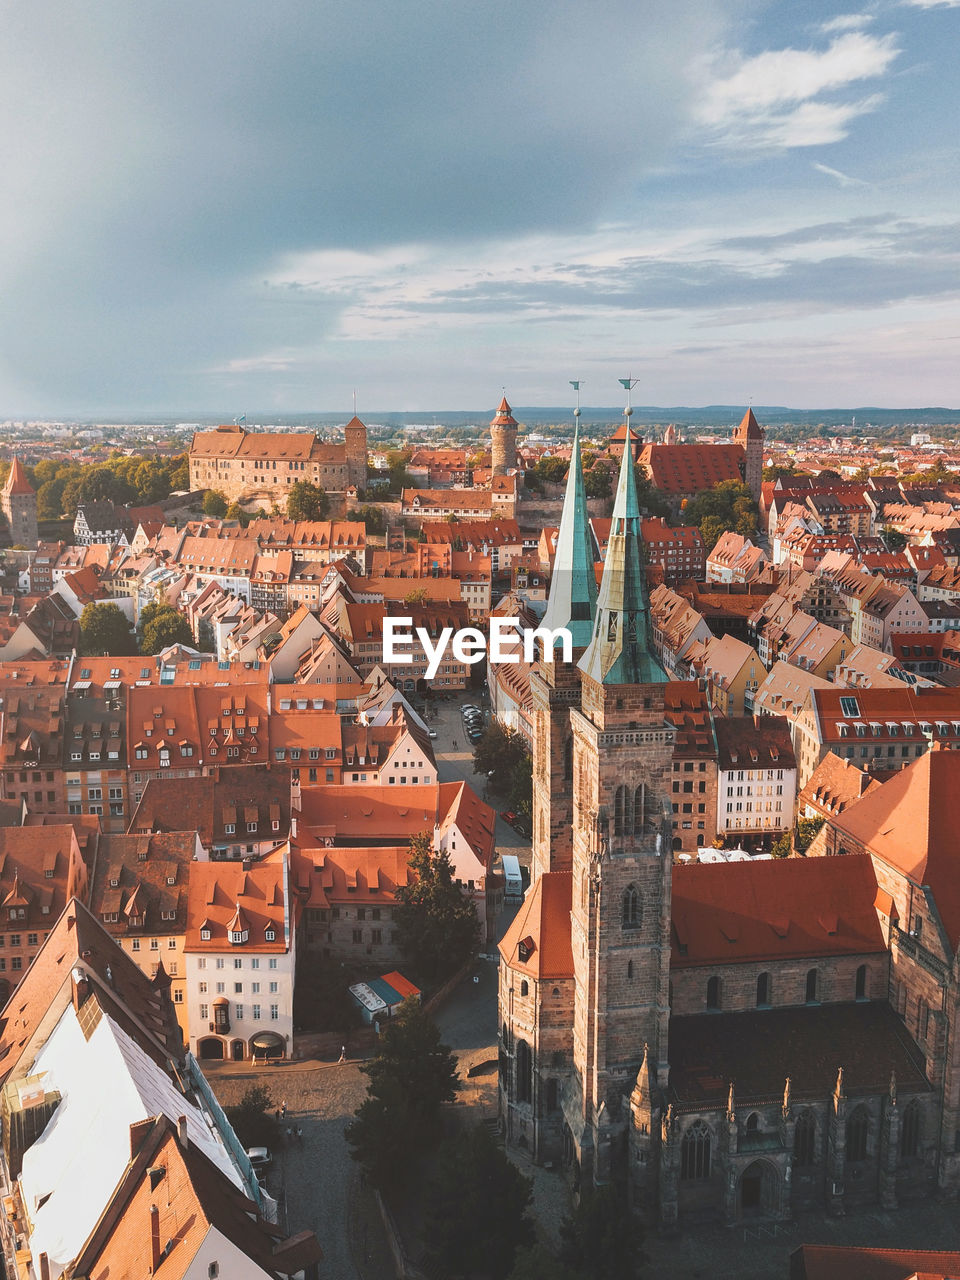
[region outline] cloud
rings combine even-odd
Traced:
[[[857,186],[865,186],[870,185],[863,180],[847,174],[837,169],[819,162],[813,162],[812,167],[815,170],[835,179],[842,187]]]
[[[866,13],[853,13],[838,15],[820,24],[818,29],[821,34],[832,34],[852,30],[858,30],[874,21],[874,15]]]
[[[900,0],[901,4],[907,7],[913,7],[925,9],[940,8],[951,8],[960,7],[960,0]]]
[[[878,93],[849,101],[824,100],[822,95],[837,93],[863,81],[877,78],[887,71],[900,52],[895,35],[874,36],[861,31],[851,31],[836,37],[824,51],[781,48],[749,57],[739,56],[739,64],[732,74],[717,74],[717,68],[730,62],[732,55],[712,59],[714,73],[701,99],[697,116],[716,141],[732,148],[786,149],[833,143],[846,137],[852,120],[876,109],[884,99]]]

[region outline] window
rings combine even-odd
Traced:
[[[255,1021],[259,1021],[261,1016],[261,1006],[258,1004],[252,1004],[252,1019]]]
[[[846,1157],[849,1162],[861,1162],[867,1158],[869,1123],[869,1117],[866,1107],[862,1104],[855,1108],[847,1120],[846,1131]]]
[[[198,990],[199,994],[207,994],[207,984],[204,980],[198,983]]]
[[[757,1007],[768,1007],[771,1003],[771,980],[769,972],[764,972],[759,975],[757,979],[756,998]]]
[[[867,969],[866,965],[860,965],[856,972],[855,997],[857,1001],[866,1000]]]
[[[681,1142],[681,1162],[680,1179],[685,1180],[700,1180],[710,1177],[711,1155],[711,1136],[708,1128],[703,1121],[697,1120],[684,1135]]]
[[[251,985],[252,994],[260,994],[260,982],[253,982]]]
[[[819,998],[819,977],[817,968],[813,968],[808,971],[806,978],[805,1001],[809,1004],[818,1002]]]
[[[278,965],[277,959],[275,957],[268,959],[268,969],[277,969]],[[268,938],[269,941],[273,939]]]
[[[202,1002],[199,1006],[199,1015],[201,1020],[207,1020],[209,1015],[209,1009],[208,1004]]]
[[[278,992],[278,982],[269,982],[269,993],[274,994]]]
[[[529,1046],[525,1041],[519,1040],[516,1047],[516,1094],[518,1102],[530,1102],[532,1098],[532,1082],[533,1056]]]
[[[721,1007],[722,997],[722,982],[719,976],[713,976],[708,980],[706,992],[706,1004],[707,1010],[714,1011],[719,1011]]]
[[[794,1163],[796,1167],[809,1168],[815,1164],[816,1135],[816,1121],[813,1112],[804,1109],[799,1116],[796,1123],[794,1134]]]
[[[244,1006],[241,1004],[237,1004],[235,1007],[236,1012],[235,1015],[237,1020],[243,1020],[244,1012]]]
[[[276,1004],[271,1004],[270,1009],[270,1016],[271,1020],[279,1020],[279,1006]]]
[[[900,1137],[900,1159],[909,1159],[918,1156],[920,1152],[920,1105],[918,1099],[913,1099],[904,1107]]]
[[[637,887],[631,883],[624,892],[622,902],[622,924],[624,929],[634,929],[642,926],[642,899]]]

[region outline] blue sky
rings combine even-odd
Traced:
[[[615,403],[617,376],[637,377],[636,404],[778,403],[796,406],[960,405],[959,0],[879,0],[865,7],[784,0],[605,0],[604,4],[351,0],[203,0],[3,3],[0,251],[0,415],[346,410],[357,387],[360,411],[492,407],[504,386],[515,404],[563,404],[569,377],[585,379],[585,403]]]

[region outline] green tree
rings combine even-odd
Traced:
[[[221,490],[208,489],[204,495],[202,506],[203,512],[208,516],[216,518],[224,518],[228,507],[227,499]]]
[[[403,603],[410,606],[417,605],[422,605],[426,603],[428,597],[427,590],[422,587],[410,590],[403,598]]]
[[[121,477],[107,463],[84,469],[80,479],[79,500],[84,503],[100,501],[107,501],[127,505],[134,504],[137,495],[134,487]]]
[[[642,1233],[629,1205],[624,1187],[616,1185],[597,1190],[582,1187],[581,1200],[573,1215],[561,1225],[561,1261],[580,1280],[632,1280],[639,1275],[642,1262]]]
[[[169,475],[170,492],[179,492],[188,491],[190,487],[189,466],[189,455],[185,453],[169,459],[168,465],[169,469]]]
[[[894,553],[902,551],[907,547],[908,540],[905,534],[901,531],[891,527],[887,527],[883,529],[883,539],[889,551]]]
[[[279,1134],[279,1126],[274,1115],[275,1107],[269,1088],[264,1085],[255,1084],[248,1087],[237,1105],[225,1108],[225,1114],[244,1148],[259,1146],[269,1147],[275,1144]]]
[[[59,519],[63,511],[63,496],[67,478],[54,478],[42,483],[37,491],[37,513],[39,519],[50,520]]]
[[[382,508],[372,504],[366,504],[359,507],[355,514],[357,518],[363,521],[367,533],[374,534],[382,534],[386,528],[386,519]]]
[[[228,507],[225,513],[225,518],[229,520],[237,521],[242,528],[246,528],[252,518],[251,515],[242,508],[239,503],[233,502]]]
[[[792,833],[789,831],[783,833],[772,843],[770,852],[774,857],[779,858],[789,857],[792,852]]]
[[[286,513],[289,519],[301,521],[319,521],[325,519],[329,511],[330,505],[329,498],[324,489],[307,481],[297,481],[291,487],[287,496]]]
[[[405,1002],[398,1016],[388,1021],[381,1035],[377,1055],[360,1068],[369,1078],[366,1097],[345,1132],[353,1158],[362,1165],[372,1185],[382,1189],[394,1187],[410,1178],[412,1165],[439,1140],[441,1106],[454,1100],[459,1085],[455,1057],[441,1040],[439,1031],[412,997]]]
[[[425,830],[411,838],[409,866],[412,873],[409,882],[396,890],[394,916],[400,950],[419,978],[428,985],[436,983],[441,976],[455,972],[475,952],[479,938],[479,922],[473,904],[454,881],[449,855],[445,850],[433,850],[431,834]]]
[[[542,457],[538,460],[535,470],[537,475],[544,483],[559,484],[565,480],[569,467],[569,461],[563,458],[551,456],[552,457]]]
[[[807,474],[793,464],[775,464],[763,468],[762,473],[762,480],[766,482],[775,482],[778,480]]]
[[[639,463],[634,467],[639,509],[650,516],[662,518],[669,521],[671,514],[671,508],[669,502],[663,492],[652,483],[646,471]]]
[[[794,839],[794,845],[799,853],[804,854],[825,823],[825,817],[801,818],[797,820]]]
[[[748,538],[757,531],[758,507],[748,487],[738,480],[727,480],[698,493],[685,504],[683,510],[683,523],[699,526],[705,550],[710,551],[724,531],[734,530]]]
[[[136,642],[125,616],[118,606],[112,603],[90,603],[85,606],[80,619],[80,645],[83,656],[113,656],[130,655],[136,652]]]
[[[496,721],[491,721],[485,728],[483,736],[477,743],[474,750],[474,772],[487,777],[487,789],[495,795],[508,802],[511,807],[527,816],[532,812],[532,763],[525,739],[521,733],[502,726]]]
[[[428,1209],[423,1235],[429,1259],[446,1275],[461,1277],[479,1275],[490,1280],[504,1280],[512,1268],[518,1248],[532,1246],[535,1232],[527,1213],[532,1197],[530,1181],[512,1164],[490,1134],[480,1125],[441,1144],[436,1170],[429,1182],[425,1199]]]
[[[140,648],[140,653],[154,655],[175,644],[193,646],[194,640],[188,620],[176,610],[165,605],[142,625]]]
[[[599,461],[588,470],[584,470],[584,485],[586,498],[608,498],[612,492],[612,478],[609,466]]]

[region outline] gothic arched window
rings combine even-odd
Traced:
[[[633,827],[633,809],[631,789],[625,786],[619,786],[616,790],[614,800],[614,834],[619,836],[632,833]]]
[[[646,809],[647,803],[646,786],[642,784],[635,789],[633,799],[633,826],[634,834],[641,834],[647,821]]]
[[[626,929],[640,928],[642,924],[643,907],[641,894],[633,883],[625,889],[622,900],[622,926]]]
[[[920,1107],[918,1099],[914,1099],[904,1107],[900,1137],[900,1159],[907,1159],[918,1156],[920,1149]]]
[[[847,1120],[846,1129],[846,1159],[851,1162],[859,1162],[867,1159],[867,1147],[869,1127],[869,1115],[865,1106],[861,1104],[855,1108]]]
[[[710,1177],[711,1155],[711,1132],[703,1121],[697,1120],[684,1135],[681,1142],[681,1163],[680,1176],[682,1180],[704,1179]]]
[[[798,1167],[812,1167],[815,1163],[816,1137],[816,1120],[813,1112],[809,1110],[803,1110],[799,1116],[796,1123],[794,1133],[794,1164]]]
[[[519,1040],[516,1047],[516,1094],[518,1102],[530,1102],[532,1097],[532,1069],[533,1063],[532,1054],[529,1046],[525,1041]]]

